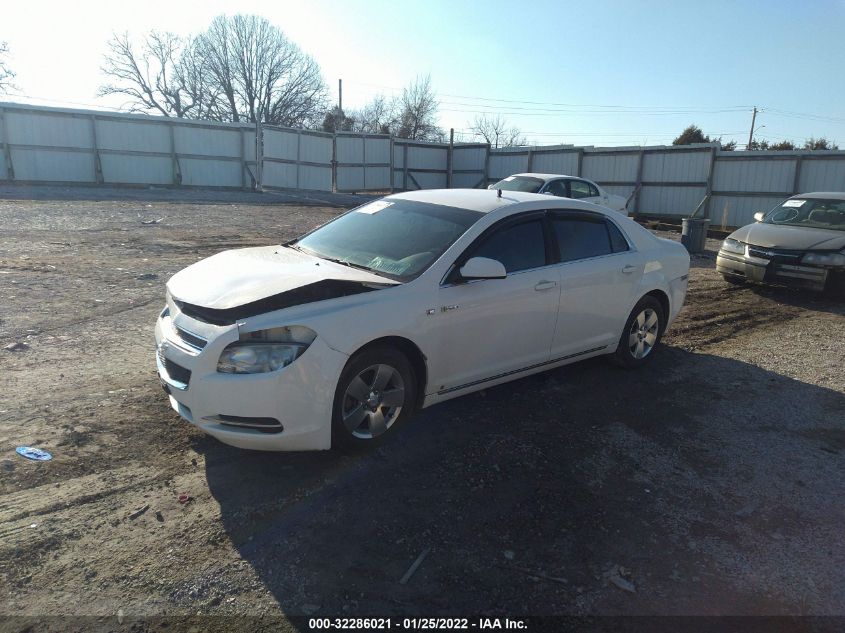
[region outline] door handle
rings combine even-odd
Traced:
[[[535,285],[534,288],[537,291],[542,291],[547,290],[553,288],[557,285],[557,281],[542,280]]]
[[[633,265],[626,265],[622,268],[622,272],[628,274],[635,272],[637,270],[637,266]]]

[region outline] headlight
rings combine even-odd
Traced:
[[[253,374],[271,372],[287,366],[299,357],[316,337],[316,332],[303,326],[290,326],[257,331],[241,333],[240,340],[227,346],[223,351],[218,361],[217,371],[223,373]]]
[[[744,254],[745,246],[743,243],[731,238],[728,238],[723,241],[722,250],[726,252],[737,254]]]
[[[803,256],[801,261],[805,264],[810,264],[828,266],[845,266],[845,254],[841,253],[816,253],[810,252]]]

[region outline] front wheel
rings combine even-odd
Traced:
[[[646,296],[639,301],[632,311],[625,325],[616,351],[612,358],[619,365],[626,368],[634,368],[643,365],[651,358],[653,350],[659,343],[666,325],[666,317],[659,301],[651,296]]]
[[[393,348],[379,347],[360,352],[351,358],[338,381],[334,402],[332,424],[332,444],[342,448],[364,448],[380,444],[402,423],[413,415],[416,402],[416,382],[413,370],[405,355]]]

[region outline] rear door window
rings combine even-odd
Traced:
[[[595,219],[581,217],[565,218],[553,218],[552,223],[559,250],[561,262],[567,262],[607,255],[614,253],[606,222],[601,216]]]
[[[589,184],[580,180],[573,180],[569,182],[571,194],[570,197],[574,199],[579,199],[591,197],[598,194],[591,193]]]

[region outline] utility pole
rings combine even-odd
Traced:
[[[753,140],[754,129],[755,125],[756,117],[758,110],[755,105],[753,109],[751,128],[750,128],[748,144],[746,148],[748,151],[751,147]]]

